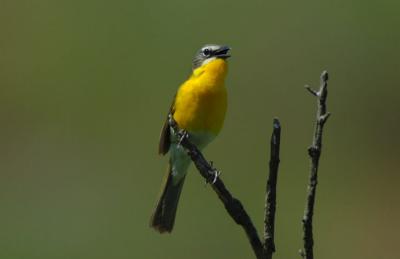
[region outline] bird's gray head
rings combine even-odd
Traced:
[[[209,62],[218,58],[225,59],[229,58],[231,56],[227,53],[230,49],[230,47],[224,45],[208,44],[204,46],[196,53],[196,54],[193,60],[193,70]]]

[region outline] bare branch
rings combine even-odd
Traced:
[[[265,208],[264,229],[264,253],[266,259],[271,259],[274,252],[275,252],[274,233],[275,218],[276,202],[276,190],[278,171],[279,164],[280,160],[279,156],[280,146],[280,142],[281,128],[279,120],[276,117],[273,121],[273,132],[271,138],[271,145],[269,168],[269,176],[267,181],[266,192]]]
[[[211,183],[211,187],[216,193],[218,197],[222,202],[226,210],[236,223],[242,226],[246,234],[255,254],[258,259],[263,259],[264,255],[263,246],[258,235],[257,231],[252,222],[249,216],[238,199],[234,198],[225,186],[220,177],[218,177],[219,171],[212,167],[206,160],[202,154],[195,145],[190,142],[188,134],[185,131],[179,130],[178,126],[171,116],[169,116],[169,124],[180,141],[180,145],[184,148],[186,152],[191,158],[202,177],[205,178],[208,183]]]
[[[324,125],[330,115],[326,110],[326,101],[328,92],[327,90],[328,72],[324,70],[321,75],[321,83],[319,91],[317,93],[309,87],[305,88],[317,97],[317,112],[313,142],[311,147],[309,147],[308,151],[310,158],[310,172],[306,206],[302,220],[303,230],[303,250],[300,251],[301,256],[306,259],[314,259],[313,250],[313,246],[314,242],[313,237],[312,223],[314,210],[315,199],[318,177],[318,168],[322,147],[322,134]]]

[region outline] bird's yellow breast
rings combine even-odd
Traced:
[[[179,127],[190,132],[207,132],[217,135],[221,129],[224,121],[227,105],[227,94],[224,82],[227,72],[227,64],[225,60],[220,59],[216,59],[194,70],[190,78],[182,84],[177,93],[174,104],[174,114],[173,116]]]

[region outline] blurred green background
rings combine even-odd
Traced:
[[[283,126],[276,229],[277,252],[274,258],[299,258],[298,250],[301,246],[301,219],[304,207],[309,164],[306,150],[311,142],[315,112],[315,100],[302,87],[306,84],[318,86],[320,74],[324,68],[330,72],[328,108],[333,114],[326,126],[314,223],[316,258],[399,258],[400,202],[399,182],[400,120],[400,92],[398,80],[400,69],[400,2],[392,0],[376,1],[244,1],[52,1],[0,0],[0,259],[58,258],[254,258],[242,229],[230,219],[210,188],[192,167],[185,185],[174,231],[171,235],[160,235],[147,226],[168,160],[157,155],[158,135],[172,98],[178,86],[189,75],[194,52],[205,43],[229,44],[233,49],[228,79],[229,105],[225,126],[219,137],[204,153],[222,172],[222,177],[234,195],[242,201],[261,233],[272,118],[278,116]]]

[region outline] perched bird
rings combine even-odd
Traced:
[[[189,136],[189,140],[201,150],[215,138],[222,128],[227,107],[227,93],[224,82],[227,74],[227,60],[230,56],[228,53],[230,49],[228,46],[224,46],[212,44],[207,44],[200,49],[196,54],[193,60],[192,67],[192,73],[188,80],[181,85],[176,94],[169,111],[169,116],[172,116],[179,128],[185,130]],[[170,154],[168,169],[162,187],[161,193],[155,209],[151,218],[150,226],[161,233],[171,232],[173,228],[178,204],[183,185],[188,168],[191,162],[190,158],[179,144],[169,125],[168,117],[161,131],[158,153],[164,155],[169,152]]]

